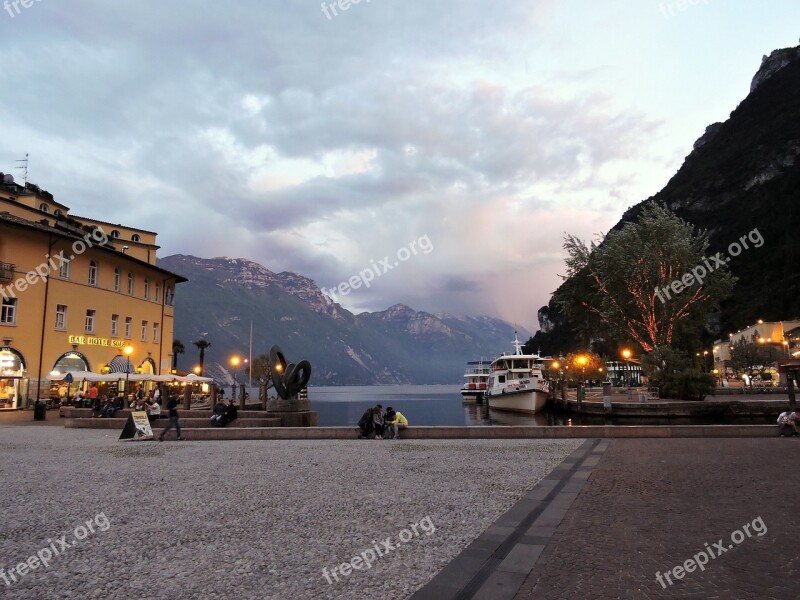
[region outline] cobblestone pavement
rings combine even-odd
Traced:
[[[797,599],[800,592],[800,438],[767,439],[647,439],[613,440],[546,546],[515,598],[519,600],[537,599],[676,598]],[[663,575],[709,547],[715,555],[720,552],[719,541],[725,552],[709,560],[702,571],[690,565],[693,572],[670,576],[671,585]],[[662,573],[663,587],[656,579],[657,572]],[[748,524],[749,536],[744,532],[743,525]]]
[[[119,431],[12,425],[0,421],[0,487],[4,512],[0,524],[0,598],[14,600],[150,598],[162,600],[258,599],[293,600],[361,600],[365,598],[406,599],[579,447],[583,440],[316,440],[201,442],[118,442]],[[30,415],[14,416],[34,424]]]

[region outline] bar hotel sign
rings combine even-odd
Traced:
[[[69,343],[73,344],[93,346],[99,346],[121,348],[125,346],[124,340],[120,340],[96,337],[87,337],[85,336],[69,335]]]

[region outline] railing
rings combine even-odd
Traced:
[[[15,265],[8,263],[0,262],[0,281],[12,281],[15,276]]]

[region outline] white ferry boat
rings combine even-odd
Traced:
[[[489,407],[496,410],[533,414],[540,412],[545,407],[549,394],[549,381],[545,378],[542,367],[551,358],[542,357],[538,354],[527,355],[522,353],[522,345],[515,334],[513,354],[503,354],[492,362],[486,395]]]
[[[481,360],[479,361],[471,361],[467,363],[467,367],[464,376],[466,380],[461,390],[461,394],[464,401],[474,401],[481,404],[487,388],[487,384],[490,374],[490,362]]]

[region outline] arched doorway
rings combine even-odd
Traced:
[[[28,384],[25,359],[19,351],[9,346],[1,346],[0,351],[0,410],[11,410],[24,408],[24,400],[27,396]]]
[[[70,351],[61,355],[56,361],[52,370],[61,373],[84,371],[91,371],[89,362],[85,355],[76,351]]]
[[[154,360],[149,357],[145,358],[137,369],[141,374],[152,375],[156,373],[156,366]]]

